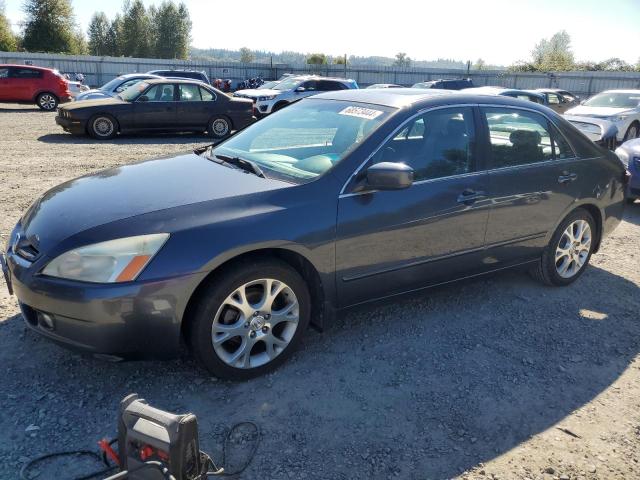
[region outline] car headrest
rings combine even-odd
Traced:
[[[515,130],[510,134],[509,139],[511,143],[515,146],[538,146],[540,143],[542,138],[539,132],[535,131],[527,130]]]

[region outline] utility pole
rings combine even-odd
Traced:
[[[347,55],[345,52],[344,57],[344,77],[346,80],[347,76]]]

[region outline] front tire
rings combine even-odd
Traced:
[[[89,121],[87,129],[90,135],[94,138],[100,140],[106,140],[114,138],[116,136],[118,129],[118,125],[116,119],[110,115],[106,114],[99,114],[92,117]]]
[[[573,283],[584,271],[588,264],[595,245],[596,236],[595,222],[592,216],[586,210],[579,208],[570,214],[558,227],[544,251],[541,259],[531,271],[534,278],[547,285],[556,286],[564,286]]]
[[[299,273],[284,262],[277,260],[258,260],[236,264],[220,273],[201,293],[190,324],[188,339],[193,353],[209,372],[220,378],[236,380],[248,379],[265,373],[274,369],[286,360],[298,346],[309,324],[311,308],[309,291],[306,283]]]
[[[36,99],[36,103],[38,107],[42,110],[47,111],[54,111],[57,107],[59,103],[57,96],[49,92],[43,92],[38,95]]]

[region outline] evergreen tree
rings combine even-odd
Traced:
[[[34,52],[49,52],[76,53],[78,49],[78,39],[70,0],[25,0],[23,8],[26,15],[24,31],[23,46],[26,50]]]
[[[122,49],[121,53],[125,56],[138,57],[149,57],[152,49],[152,32],[150,19],[142,1],[143,0],[134,0],[129,4],[127,1],[122,21],[122,27],[118,36],[122,40],[118,42]]]
[[[98,12],[93,15],[88,28],[88,35],[89,39],[88,44],[88,48],[91,55],[103,56],[105,55],[113,55],[109,37],[111,24],[104,12]]]
[[[187,8],[183,3],[178,6],[172,1],[163,1],[158,8],[150,8],[150,14],[152,27],[152,34],[153,56],[157,58],[171,58],[186,59],[188,55],[188,50],[190,38],[191,22]]]

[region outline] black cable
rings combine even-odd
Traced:
[[[205,454],[206,458],[206,463],[212,466],[214,470],[212,471],[206,471],[204,474],[205,478],[212,476],[230,476],[237,475],[245,471],[251,463],[255,455],[261,439],[261,433],[258,425],[251,421],[245,421],[243,422],[237,423],[229,430],[225,436],[223,444],[221,464],[223,467],[218,467],[213,461],[209,455]],[[242,467],[232,472],[225,470],[224,466],[226,458],[227,446],[231,438],[232,434],[237,428],[248,425],[254,428],[256,438],[253,447],[249,453],[248,459]]]
[[[148,461],[143,464],[131,470],[125,470],[102,480],[119,480],[126,479],[130,474],[144,469],[152,467],[158,469],[162,473],[166,480],[176,480],[176,478],[169,472],[167,467],[162,463],[158,461]]]
[[[75,451],[63,451],[46,454],[35,458],[31,460],[22,467],[20,471],[20,480],[33,480],[28,474],[28,471],[35,465],[47,459],[68,456],[88,456],[104,462],[108,467],[79,477],[76,477],[69,480],[88,480],[97,476],[106,474],[118,467],[109,465],[99,454],[93,451],[85,450],[79,450]]]

